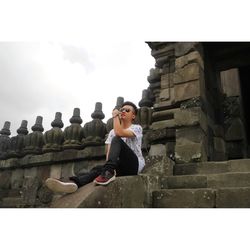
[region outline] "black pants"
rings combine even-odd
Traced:
[[[137,175],[138,171],[138,158],[136,155],[130,148],[120,137],[116,136],[112,139],[108,159],[104,165],[99,165],[91,169],[89,173],[82,175],[70,177],[70,180],[74,181],[78,186],[79,187],[91,182],[104,171],[108,169],[111,169],[116,170],[117,177],[118,176]]]

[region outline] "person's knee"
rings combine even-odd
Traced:
[[[112,140],[113,143],[118,143],[122,142],[122,141],[121,137],[118,136],[114,136]]]

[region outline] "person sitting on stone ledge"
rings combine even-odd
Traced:
[[[100,185],[106,185],[115,180],[116,176],[121,176],[136,175],[141,172],[145,164],[141,149],[142,137],[142,126],[133,123],[137,114],[137,106],[133,103],[128,101],[124,102],[120,110],[114,109],[112,113],[113,121],[113,128],[109,133],[108,137],[105,143],[106,145],[106,161],[104,165],[99,165],[91,169],[89,173],[82,175],[69,177],[69,181],[66,182],[52,178],[48,178],[45,183],[48,188],[54,192],[69,193],[73,193],[80,187],[94,181],[95,184]]]

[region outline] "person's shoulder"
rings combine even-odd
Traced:
[[[137,124],[132,124],[131,127],[135,128],[139,128],[142,129],[141,125]]]
[[[142,128],[141,125],[137,124],[132,124],[131,127],[132,130],[136,130],[137,131],[142,132]]]

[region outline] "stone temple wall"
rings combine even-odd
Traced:
[[[151,55],[156,59],[155,68],[151,70],[148,78],[149,84],[149,91],[152,92],[154,105],[153,104],[152,122],[148,135],[148,139],[154,148],[164,152],[178,163],[184,163],[200,161],[206,161],[208,158],[208,145],[207,140],[208,126],[208,122],[206,114],[206,109],[204,104],[206,99],[205,90],[204,64],[202,47],[200,43],[196,42],[183,42],[179,43],[169,42],[147,42],[151,49]]]
[[[48,207],[50,203],[55,198],[49,190],[44,186],[44,182],[48,177],[61,178],[66,178],[75,174],[83,174],[89,171],[92,167],[105,162],[105,140],[113,125],[112,117],[105,124],[102,120],[106,117],[102,111],[102,103],[97,102],[92,116],[93,120],[87,123],[82,126],[82,121],[79,108],[74,108],[73,115],[70,119],[70,125],[63,130],[62,114],[58,111],[55,115],[55,119],[51,124],[52,128],[45,132],[42,123],[44,117],[38,116],[35,123],[32,127],[30,134],[27,129],[27,121],[23,120],[20,127],[17,131],[17,136],[10,137],[10,122],[5,122],[4,126],[0,132],[0,207]],[[149,127],[152,102],[148,100],[148,93],[145,89],[142,94],[142,99],[139,104],[140,106],[136,123],[140,123],[145,130]],[[116,109],[120,107],[124,101],[123,97],[117,97]],[[144,142],[143,151],[146,154],[148,146]]]

